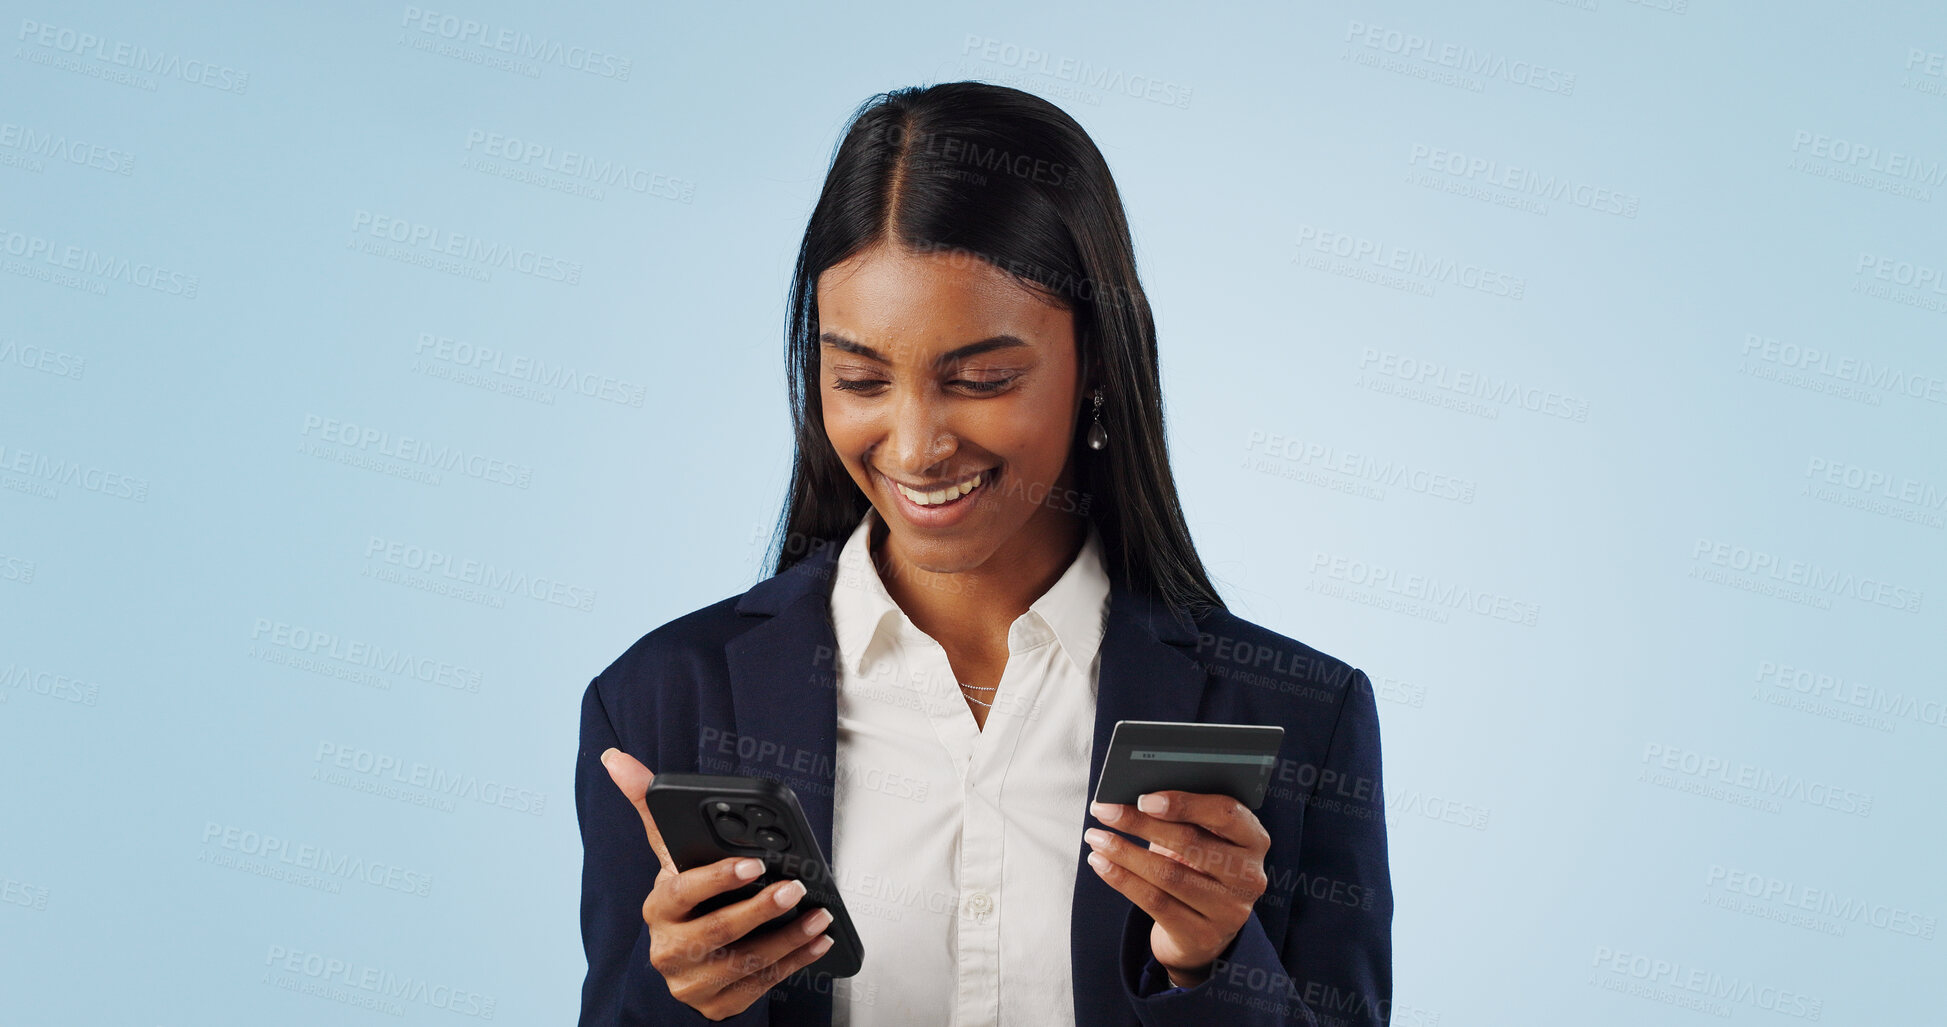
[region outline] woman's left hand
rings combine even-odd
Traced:
[[[1103,880],[1146,912],[1154,921],[1150,942],[1152,953],[1177,985],[1190,988],[1208,978],[1213,963],[1242,929],[1269,883],[1262,863],[1271,839],[1254,813],[1234,798],[1219,794],[1161,790],[1140,796],[1138,805],[1091,803],[1091,813],[1104,824],[1150,841],[1146,849],[1112,832],[1091,827],[1084,836],[1094,850],[1087,859]]]

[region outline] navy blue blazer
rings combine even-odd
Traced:
[[[1285,727],[1279,764],[1258,816],[1273,840],[1264,860],[1269,883],[1246,924],[1203,983],[1172,991],[1149,952],[1150,917],[1099,878],[1086,862],[1087,807],[1075,810],[1075,882],[1070,929],[1074,1013],[1078,1027],[1200,1027],[1207,1024],[1383,1027],[1390,1019],[1392,902],[1382,792],[1379,724],[1371,683],[1363,671],[1220,609],[1199,620],[1112,582],[1100,660],[1089,791],[1097,786],[1112,727],[1118,719],[1273,724]],[[583,698],[574,791],[584,853],[580,926],[588,963],[579,1021],[582,1027],[711,1023],[674,998],[653,965],[642,907],[659,867],[639,816],[598,761],[605,749],[618,746],[654,771],[769,776],[794,788],[823,851],[830,855],[836,745],[836,642],[828,605],[838,547],[828,546],[741,594],[689,613],[647,633],[589,683]],[[830,1027],[833,981],[799,972],[727,1022],[745,1027]],[[866,959],[897,960],[897,952],[866,952]]]

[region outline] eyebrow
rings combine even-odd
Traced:
[[[936,369],[943,369],[958,360],[997,349],[1029,346],[1025,340],[1010,334],[1001,334],[961,346],[938,357],[934,363]],[[885,356],[870,347],[833,332],[827,331],[821,333],[820,339],[823,344],[885,363],[891,363]]]

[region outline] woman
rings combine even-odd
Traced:
[[[1166,454],[1155,335],[1116,188],[1100,153],[1076,122],[1048,102],[1008,87],[961,82],[883,94],[859,108],[840,143],[797,259],[787,343],[797,454],[770,579],[651,631],[591,682],[585,693],[575,793],[585,851],[583,1024],[1274,1024],[1385,1024],[1390,1006],[1390,893],[1375,703],[1364,672],[1227,612],[1205,574],[1180,511]],[[826,950],[822,911],[755,939],[745,935],[794,906],[802,892],[782,881],[718,911],[697,914],[697,903],[744,884],[735,858],[677,873],[642,799],[655,770],[772,776],[798,794],[865,945],[865,969],[845,981],[798,973]],[[1223,795],[1160,791],[1132,806],[1090,805],[1111,728],[1119,719],[1277,724],[1286,730],[1269,797],[1255,812]]]

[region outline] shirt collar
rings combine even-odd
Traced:
[[[870,536],[879,514],[870,508],[841,548],[829,602],[839,656],[852,673],[861,674],[875,642],[903,631],[919,632],[888,593],[870,557]],[[1029,606],[1029,611],[1053,634],[1059,646],[1080,673],[1087,674],[1104,635],[1110,589],[1100,536],[1093,523],[1089,523],[1084,545],[1058,580]],[[1010,651],[1016,650],[1022,641],[1033,641],[1031,625],[1010,627]]]
[[[905,616],[891,598],[870,559],[870,535],[877,512],[869,508],[841,549],[831,591],[830,606],[839,655],[853,675],[862,673],[864,661],[872,642],[879,637],[883,623],[890,618],[896,622]]]

